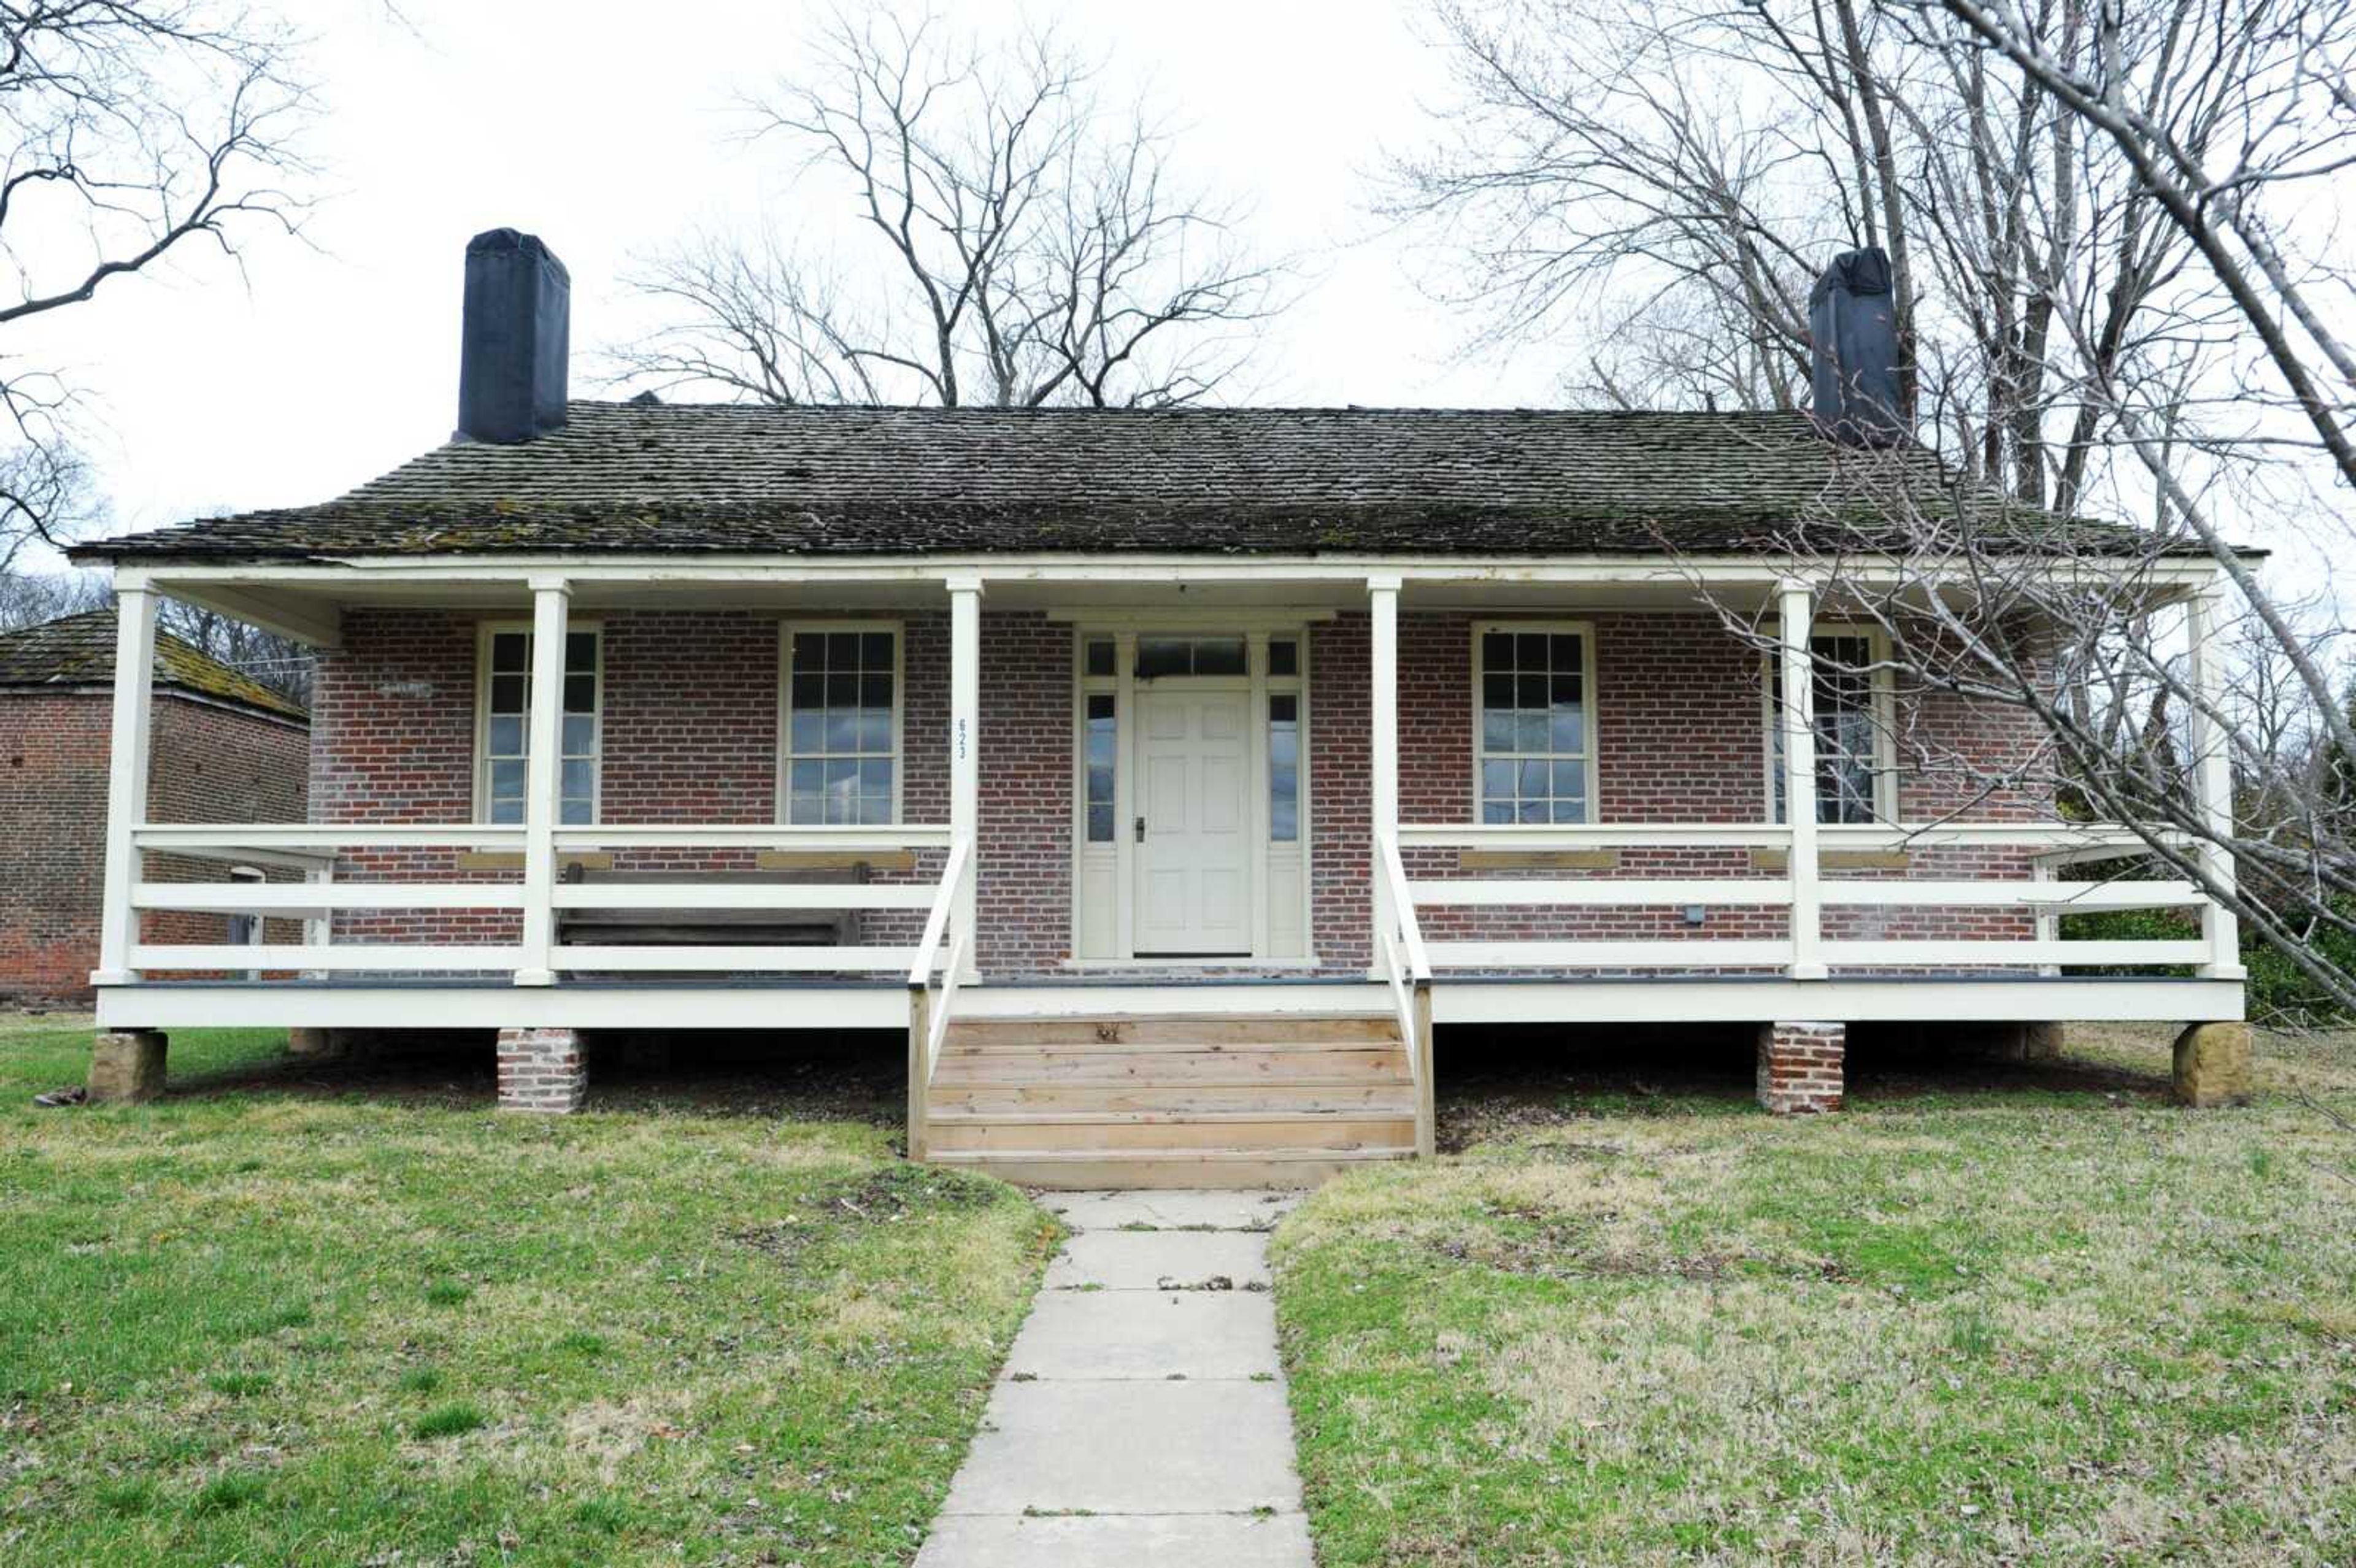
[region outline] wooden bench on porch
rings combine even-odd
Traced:
[[[854,909],[600,908],[561,908],[556,914],[558,944],[570,946],[851,946],[860,944],[860,912]],[[565,866],[561,880],[573,885],[636,886],[691,884],[722,886],[866,884],[869,866],[863,863],[803,869],[712,870],[679,869],[606,870],[574,863]]]

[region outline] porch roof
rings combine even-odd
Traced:
[[[1961,488],[1923,447],[1869,452],[1825,440],[1806,415],[1627,411],[1323,409],[1032,410],[690,405],[574,401],[562,429],[512,446],[453,441],[331,502],[247,513],[79,546],[76,560],[288,560],[493,553],[776,553],[865,556],[1000,553],[1305,555],[1330,553],[1505,555],[1785,553],[1801,547],[1918,544],[1887,523],[1894,506],[1944,527],[1969,528],[2020,554],[2125,553],[2150,548],[2142,531],[2037,511]]]

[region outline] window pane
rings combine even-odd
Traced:
[[[1269,816],[1271,842],[1292,842],[1298,837],[1298,699],[1287,693],[1269,697]]]
[[[1552,711],[1550,721],[1550,741],[1552,749],[1558,752],[1579,752],[1584,749],[1583,711],[1577,705],[1558,705]]]
[[[495,714],[488,721],[487,732],[487,745],[488,753],[493,756],[520,756],[525,751],[525,722],[521,716]]]
[[[791,714],[789,724],[789,746],[793,752],[805,754],[820,751],[823,745],[824,718],[822,710],[797,708]]]
[[[1511,823],[1513,819],[1513,805],[1509,800],[1484,799],[1482,809],[1482,822],[1485,825],[1499,825]]]
[[[521,672],[528,668],[528,638],[523,633],[496,633],[492,639],[492,667],[494,671]]]
[[[1545,672],[1548,667],[1548,637],[1542,634],[1523,633],[1515,635],[1515,666],[1518,672]]]
[[[867,668],[889,673],[894,666],[892,634],[885,632],[871,632],[862,635],[861,663]]]
[[[594,674],[597,663],[596,646],[597,637],[594,632],[569,632],[566,637],[566,650],[565,667],[568,674]]]
[[[489,792],[494,803],[509,798],[520,804],[526,787],[526,763],[521,758],[493,760],[489,772]]]
[[[1486,798],[1511,799],[1515,794],[1515,764],[1511,762],[1484,759],[1481,765],[1482,794]]]
[[[1513,750],[1515,738],[1515,720],[1511,709],[1483,708],[1482,720],[1482,746],[1484,751],[1504,752]]]
[[[593,712],[595,708],[596,681],[594,676],[574,675],[564,677],[563,709],[567,713],[584,714]]]
[[[1114,807],[1111,804],[1092,805],[1088,805],[1087,816],[1087,841],[1100,843],[1113,840]]]
[[[888,754],[893,751],[891,713],[888,709],[868,710],[861,720],[859,727],[859,748],[863,753]]]
[[[1185,639],[1161,637],[1141,637],[1137,645],[1134,674],[1140,680],[1192,673],[1192,646]]]
[[[824,639],[820,635],[804,632],[795,634],[792,640],[792,663],[796,673],[822,671],[824,665]]]
[[[829,709],[825,710],[824,750],[829,752],[848,753],[856,752],[859,733],[859,717],[857,709]]]
[[[594,751],[595,720],[592,714],[569,714],[562,719],[562,751],[565,755],[584,757],[591,755]],[[494,720],[495,726],[502,720]]]
[[[823,674],[805,673],[798,665],[791,682],[791,704],[797,709],[816,709],[823,705],[825,694]]]
[[[1483,699],[1484,709],[1508,710],[1514,706],[1514,679],[1510,674],[1491,673],[1484,676],[1483,685]]]
[[[1117,645],[1109,640],[1092,640],[1085,645],[1084,669],[1087,676],[1108,677],[1117,675]]]
[[[1272,639],[1269,645],[1269,672],[1271,677],[1293,677],[1299,674],[1299,650],[1296,639]]]
[[[855,708],[860,701],[860,679],[855,672],[830,666],[823,683],[824,701],[829,708]]]
[[[567,797],[587,798],[593,792],[594,764],[587,759],[566,758],[562,764],[562,794]]]
[[[862,677],[860,686],[860,701],[862,705],[871,709],[889,709],[893,703],[893,678],[887,669],[882,673],[868,673]]]
[[[1558,675],[1569,672],[1575,676],[1582,669],[1583,661],[1580,645],[1580,639],[1575,635],[1558,635],[1550,637],[1550,662],[1552,669]]]
[[[518,676],[495,675],[490,684],[491,712],[520,714],[527,709],[526,684],[525,677]]]
[[[586,797],[568,796],[561,803],[560,822],[566,825],[588,825],[594,821],[594,803]]]
[[[1195,640],[1193,649],[1193,673],[1205,676],[1240,676],[1248,673],[1246,639],[1237,638],[1207,638]]]
[[[826,661],[828,671],[856,670],[860,662],[860,635],[855,633],[831,633],[826,636]]]
[[[495,825],[520,824],[523,820],[523,803],[519,795],[512,797],[495,797],[489,802],[488,821]]]
[[[1481,651],[1482,662],[1484,671],[1509,672],[1513,666],[1513,639],[1509,635],[1493,632],[1483,635]]]

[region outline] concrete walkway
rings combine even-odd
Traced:
[[[1164,1191],[1046,1194],[1039,1200],[1075,1232],[1055,1261],[996,1386],[981,1428],[917,1561],[917,1568],[1064,1568],[1183,1563],[1188,1568],[1310,1568],[1312,1563],[1269,1293],[1266,1232],[1299,1198],[1290,1192]]]

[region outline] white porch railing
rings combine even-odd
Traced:
[[[2205,908],[2211,901],[2190,881],[2062,880],[2051,876],[2056,867],[2100,854],[2129,857],[2148,847],[2133,830],[2115,826],[2021,823],[1962,823],[1922,826],[1818,826],[1819,854],[1929,848],[1997,848],[2028,852],[2033,868],[2029,879],[1840,877],[1649,878],[1610,876],[1407,879],[1397,899],[1416,906],[1506,909],[1780,908],[1788,912],[1785,935],[1729,938],[1440,940],[1425,944],[1434,970],[1550,968],[1658,969],[1783,968],[1806,978],[1795,955],[1811,954],[1825,966],[1966,969],[2231,964],[2210,936],[2183,940],[2060,940],[2051,923],[2060,914],[2102,911]],[[1397,841],[1407,849],[1510,850],[1540,853],[1636,848],[1668,850],[1778,849],[1790,852],[1792,831],[1773,825],[1629,825],[1532,827],[1401,826]],[[2033,938],[1825,939],[1816,911],[1860,907],[1890,909],[2002,909],[2027,912],[2038,919]]]
[[[233,827],[150,825],[131,831],[132,850],[302,872],[304,883],[137,881],[130,890],[131,910],[256,914],[306,922],[306,939],[299,944],[131,944],[128,968],[140,972],[239,971],[511,973],[526,969],[524,946],[503,942],[334,943],[331,923],[337,912],[479,911],[532,916],[536,888],[520,871],[526,830],[505,825],[358,827],[323,825]],[[551,929],[557,911],[641,909],[692,912],[927,910],[938,901],[934,883],[767,883],[706,878],[681,868],[671,880],[627,884],[543,882],[538,909]],[[919,950],[899,944],[645,944],[552,945],[547,965],[559,972],[888,975],[906,972]],[[948,847],[947,827],[830,828],[755,826],[584,827],[558,830],[557,852],[761,850],[845,857]],[[475,851],[518,856],[514,880],[333,880],[339,856],[411,850]]]
[[[974,840],[961,836],[952,848],[907,975],[909,999],[906,1152],[912,1161],[925,1158],[929,1091],[951,1019],[956,995],[972,961],[973,933],[970,923],[955,918],[976,887]]]
[[[1434,1154],[1436,1144],[1436,1106],[1432,1055],[1432,968],[1397,840],[1387,835],[1376,837],[1375,877],[1387,896],[1376,901],[1382,912],[1378,960],[1389,986],[1402,1044],[1408,1059],[1414,1091],[1417,1153],[1423,1157]]]

